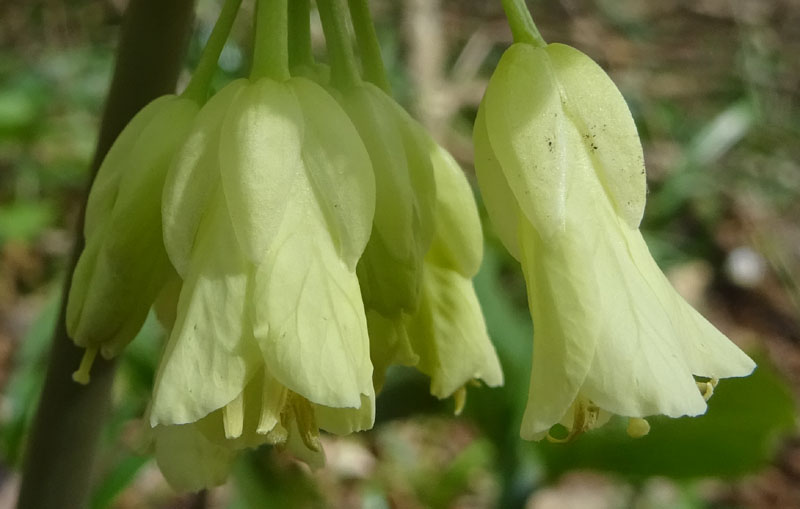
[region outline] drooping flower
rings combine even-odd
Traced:
[[[406,320],[406,327],[410,348],[418,358],[416,369],[431,377],[431,394],[441,399],[452,396],[456,397],[456,413],[460,413],[466,397],[466,386],[470,381],[481,380],[491,387],[502,386],[503,378],[501,367],[488,333],[472,280],[479,268],[482,260],[483,236],[477,209],[469,184],[462,170],[450,154],[431,140],[430,151],[436,183],[436,228],[432,243],[424,261],[420,304],[418,310]]]
[[[187,98],[170,95],[160,97],[143,108],[122,131],[102,163],[92,187],[86,209],[84,232],[86,245],[74,273],[67,304],[67,331],[77,345],[87,349],[85,360],[74,378],[83,383],[88,382],[88,370],[98,349],[108,359],[120,352],[138,333],[152,304],[172,270],[162,242],[160,193],[171,159],[180,147],[198,110],[197,102]]]
[[[498,359],[487,333],[480,307],[471,282],[481,262],[483,238],[474,197],[462,170],[455,161],[389,94],[374,32],[364,21],[369,16],[365,3],[357,7],[361,16],[355,25],[364,65],[364,74],[374,82],[363,81],[357,71],[340,0],[326,0],[318,4],[332,60],[330,88],[352,120],[367,148],[374,172],[376,185],[376,208],[371,237],[358,265],[358,275],[367,316],[376,391],[382,387],[387,367],[396,364],[413,366],[431,378],[431,393],[439,398],[455,397],[457,412],[464,405],[467,383],[480,378],[492,387],[502,384],[502,375]]]
[[[521,262],[527,283],[530,312],[536,325],[529,399],[521,430],[523,438],[537,440],[548,435],[551,426],[561,422],[569,431],[569,438],[605,423],[612,413],[631,418],[629,432],[639,436],[649,429],[643,418],[658,414],[674,417],[704,414],[710,390],[719,378],[746,376],[755,367],[752,361],[678,295],[653,260],[638,228],[644,209],[646,192],[645,171],[640,141],[630,113],[620,93],[602,69],[581,52],[559,43],[540,47],[520,42],[508,48],[490,81],[476,120],[474,138],[479,185],[494,227],[508,250]],[[707,377],[710,382],[697,382],[694,377]]]
[[[216,64],[242,0],[226,0],[187,88],[179,95],[165,95],[154,100],[137,113],[119,135],[106,155],[92,185],[85,213],[84,233],[86,244],[76,266],[69,292],[66,317],[67,332],[76,344],[86,349],[81,365],[72,378],[81,383],[88,383],[90,368],[98,349],[106,359],[115,356],[135,337],[160,292],[171,293],[180,283],[169,261],[162,240],[161,196],[167,172],[173,158],[183,144],[201,105],[205,102]]]
[[[232,82],[205,105],[167,178],[163,196],[164,240],[170,259],[184,280],[177,306],[177,318],[158,369],[149,421],[157,429],[213,421],[217,443],[232,448],[270,443],[304,444],[296,450],[313,463],[322,460],[317,437],[320,429],[343,434],[371,427],[374,417],[374,394],[365,315],[355,269],[370,233],[374,204],[374,182],[368,155],[354,127],[333,98],[319,85],[300,77],[281,81],[265,78]]]
[[[431,394],[440,399],[455,397],[457,414],[464,405],[467,383],[480,379],[493,388],[503,384],[503,375],[495,350],[488,336],[482,312],[471,279],[477,272],[482,259],[483,237],[478,213],[471,189],[462,170],[450,154],[428,137],[428,151],[434,172],[436,186],[435,229],[431,244],[420,267],[421,287],[418,307],[414,313],[402,313],[399,317],[388,318],[373,310],[368,312],[371,356],[374,367],[374,380],[377,390],[383,385],[386,369],[392,365],[412,366],[431,378]]]
[[[390,96],[370,82],[340,89],[340,102],[356,127],[368,151],[374,171],[376,187],[376,209],[370,239],[358,265],[359,280],[365,305],[387,318],[398,318],[402,312],[413,313],[419,305],[423,260],[433,238],[436,189],[432,166],[428,150],[428,134]]]

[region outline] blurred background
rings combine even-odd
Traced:
[[[175,495],[141,447],[141,417],[148,400],[163,333],[152,319],[125,353],[114,389],[114,408],[104,432],[91,508],[251,508],[272,507],[423,508],[611,508],[800,507],[800,455],[796,403],[800,388],[800,98],[800,0],[555,0],[529,2],[545,40],[572,44],[605,67],[625,95],[639,128],[646,156],[650,193],[642,229],[656,259],[682,294],[760,363],[750,378],[722,381],[704,418],[653,419],[649,436],[631,441],[619,421],[566,445],[524,443],[517,437],[527,393],[533,327],[527,313],[523,281],[517,263],[504,252],[487,222],[485,263],[475,282],[492,336],[507,375],[505,389],[471,389],[464,417],[452,417],[452,402],[438,402],[427,395],[427,380],[408,370],[393,371],[379,400],[375,430],[343,438],[323,437],[329,465],[313,473],[279,451],[264,448],[241,459],[228,485],[197,495]],[[30,0],[0,3],[0,509],[13,507],[26,428],[35,408],[97,132],[125,0]],[[456,156],[473,182],[471,127],[486,81],[511,38],[498,0],[374,0],[373,10],[395,95]],[[220,62],[217,87],[247,72],[251,31],[249,15],[242,16]],[[218,12],[220,1],[199,0],[197,20],[181,82],[185,84]],[[320,28],[314,30],[320,57],[325,58]]]

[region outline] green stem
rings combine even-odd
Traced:
[[[101,431],[109,412],[110,394],[116,363],[100,359],[95,364],[92,383],[86,386],[72,382],[71,375],[83,354],[83,349],[74,346],[67,334],[65,324],[65,310],[72,270],[83,247],[83,227],[80,223],[75,230],[75,242],[65,283],[59,319],[56,326],[45,379],[37,410],[29,432],[17,509],[84,509],[90,490],[90,478]],[[91,175],[95,173],[112,143],[134,114],[154,98],[174,91],[185,52],[194,12],[194,0],[130,0],[123,22],[114,74],[107,99],[95,155],[91,167]]]
[[[218,60],[230,33],[231,29],[239,10],[242,0],[226,0],[207,42],[197,66],[188,85],[181,95],[187,98],[195,100],[199,104],[205,103],[211,81],[217,69]]]
[[[377,36],[369,8],[369,0],[349,0],[350,14],[362,60],[362,64],[365,79],[379,87],[391,95],[391,87],[385,69]]]
[[[289,3],[288,20],[289,28],[289,36],[288,47],[290,67],[292,68],[302,65],[310,65],[314,62],[311,42],[310,19],[310,0],[291,0]]]
[[[318,0],[317,4],[327,44],[331,66],[331,82],[336,86],[344,88],[356,85],[361,82],[355,57],[347,28],[346,15],[346,8],[342,0]]]
[[[502,4],[508,20],[512,33],[515,42],[522,42],[532,44],[539,47],[545,47],[547,44],[539,32],[532,18],[529,10],[524,0],[502,0]]]
[[[264,77],[268,77],[277,81],[284,81],[290,78],[288,63],[288,0],[257,0],[255,36],[253,62],[250,78],[254,80]]]

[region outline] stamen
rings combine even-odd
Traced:
[[[630,437],[635,438],[640,438],[648,434],[650,430],[650,426],[648,421],[642,418],[629,418],[628,423],[627,429],[627,433]]]
[[[257,433],[262,434],[267,434],[277,427],[282,419],[286,406],[288,390],[265,374],[262,389],[261,414],[257,428]],[[284,435],[288,428],[287,426],[284,430]]]
[[[560,439],[552,436],[549,431],[545,438],[552,443],[567,443],[572,441],[581,434],[595,427],[600,413],[600,408],[589,400],[584,399],[580,399],[575,401],[575,407],[573,417],[573,423],[568,435]]]
[[[453,397],[455,405],[454,411],[454,415],[458,416],[461,415],[466,403],[467,394],[466,387],[462,386],[453,393]]]
[[[696,382],[697,386],[701,393],[704,399],[707,401],[713,396],[714,390],[718,384],[719,380],[717,378],[713,378],[706,382]]]
[[[270,431],[265,434],[266,439],[266,443],[273,445],[285,444],[288,438],[288,431],[283,424],[276,424]]]
[[[223,408],[223,423],[225,435],[227,439],[235,439],[241,436],[243,431],[244,409],[243,393],[240,393],[238,396]]]
[[[90,371],[98,351],[96,347],[90,347],[85,349],[85,350],[78,369],[72,375],[73,381],[86,386],[90,381]]]
[[[291,407],[301,439],[307,448],[315,452],[321,451],[322,447],[319,438],[319,429],[316,423],[314,408],[308,400],[301,396],[292,392],[287,403]]]

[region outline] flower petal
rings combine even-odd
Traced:
[[[195,491],[224,484],[232,467],[237,452],[210,441],[198,428],[196,423],[182,425],[159,426],[154,429],[154,454],[160,470],[172,488],[178,491]]]
[[[200,224],[197,241],[179,299],[177,319],[162,357],[156,377],[150,419],[152,424],[179,424],[195,421],[227,404],[240,395],[261,364],[258,348],[253,338],[246,304],[251,268],[239,251],[228,221],[228,216],[220,191]]]
[[[120,177],[125,174],[131,162],[131,156],[136,152],[135,148],[155,117],[159,116],[167,105],[171,103],[177,98],[173,95],[165,95],[155,99],[142,108],[130,121],[120,133],[108,151],[94,179],[88,200],[85,214],[84,235],[87,239],[92,237],[98,226],[109,218],[116,198]],[[145,157],[151,156],[149,152],[141,155]]]
[[[602,297],[592,272],[593,264],[580,265],[587,262],[583,243],[579,236],[562,236],[557,244],[543,240],[528,222],[523,220],[520,234],[521,260],[527,285],[529,306],[535,329],[530,387],[521,432],[523,438],[536,441],[564,416],[577,396],[589,372],[597,349],[601,348],[598,336],[605,318],[596,306]]]
[[[76,344],[83,346],[102,346],[101,351],[106,358],[116,355],[138,332],[170,270],[161,235],[160,198],[164,180],[171,159],[184,139],[197,110],[197,104],[187,99],[168,97],[158,104],[159,108],[132,147],[127,159],[118,161],[121,166],[116,190],[104,186],[110,185],[111,176],[107,176],[97,192],[113,194],[113,203],[96,198],[93,213],[99,213],[103,207],[110,206],[105,218],[96,221],[87,240],[86,254],[82,256],[73,278],[76,284],[70,289],[67,318],[68,329]]]
[[[571,146],[566,143],[562,132],[572,124],[563,109],[558,91],[558,84],[551,67],[549,55],[542,49],[519,43],[511,46],[503,55],[490,81],[483,101],[486,129],[492,150],[515,198],[524,215],[545,239],[564,230],[565,208],[568,181],[572,179],[573,163],[571,156]]]
[[[236,238],[247,259],[256,264],[261,261],[281,224],[293,187],[303,182],[304,167],[302,159],[303,131],[304,126],[302,111],[289,85],[264,78],[244,88],[232,103],[223,124],[219,150],[219,161],[222,179],[222,185]]]
[[[163,194],[162,207],[163,235],[165,247],[173,265],[181,276],[186,276],[192,250],[201,220],[212,197],[217,191],[220,185],[219,142],[224,117],[230,107],[247,83],[243,78],[231,83],[211,98],[198,114],[193,127],[182,148],[175,158],[166,177]]]
[[[741,377],[749,375],[755,367],[755,363],[733,343],[685,301],[675,290],[653,259],[639,231],[626,233],[627,242],[631,256],[642,277],[664,309],[669,309],[676,338],[682,348],[684,357],[693,375],[713,378]]]
[[[430,151],[434,171],[437,199],[435,217],[436,224],[435,233],[427,258],[435,258],[437,265],[452,268],[465,277],[473,277],[478,271],[483,257],[483,235],[479,215],[472,190],[462,169],[446,150],[431,140]]]
[[[431,393],[438,398],[446,398],[473,379],[481,379],[491,387],[502,385],[503,375],[495,350],[488,336],[480,306],[471,281],[455,271],[427,263],[423,277],[423,293],[419,311],[409,323],[409,335],[414,350],[420,357],[418,369],[431,377]]]
[[[386,372],[391,365],[416,366],[420,358],[412,349],[406,326],[406,314],[401,314],[395,317],[386,317],[374,310],[368,308],[366,312],[370,345],[370,356],[373,367],[373,384],[376,391],[380,391],[384,385]]]
[[[327,406],[358,408],[361,404],[361,395],[372,393],[371,379],[372,368],[370,363],[366,321],[357,278],[354,273],[340,257],[328,231],[325,218],[311,190],[306,187],[292,192],[292,199],[284,213],[282,224],[256,274],[253,307],[256,335],[269,372],[286,387],[314,403]]]
[[[630,228],[634,229],[638,227],[644,212],[647,188],[643,152],[637,129],[625,100],[609,76],[590,58],[578,50],[562,44],[549,44],[545,50],[548,56],[562,96],[563,108],[570,120],[581,133],[584,145],[588,147],[593,166],[614,208]]]
[[[341,258],[353,269],[363,252],[371,233],[375,207],[375,179],[369,155],[356,129],[343,109],[322,87],[305,78],[294,78],[289,82],[303,113],[305,124],[305,132],[302,156],[307,179],[313,189]]]
[[[496,233],[505,247],[514,258],[520,260],[520,252],[518,240],[519,219],[521,213],[501,167],[491,146],[486,126],[484,111],[485,107],[481,104],[475,121],[473,138],[475,155],[475,169],[482,197],[493,227]]]
[[[355,432],[371,429],[374,423],[375,413],[375,393],[361,396],[361,404],[359,408],[333,408],[319,405],[315,405],[315,409],[316,421],[320,429],[338,435],[344,435]]]
[[[433,231],[433,212],[435,205],[435,184],[427,148],[427,141],[418,125],[382,91],[376,87],[367,84],[344,93],[341,101],[365,143],[374,170],[376,189],[376,205],[373,229],[369,242],[359,264],[358,271],[365,303],[387,315],[396,315],[401,309],[412,310],[416,308],[420,284],[419,268],[430,244]]]

